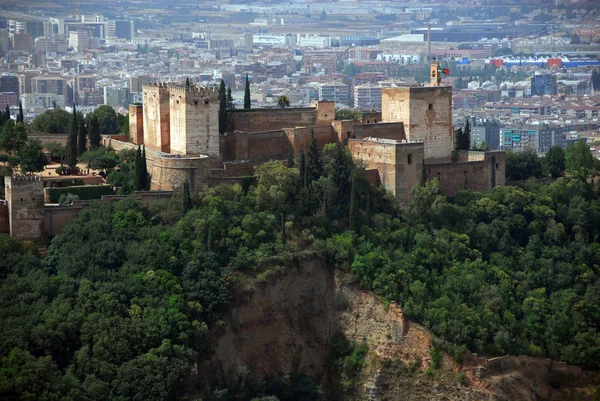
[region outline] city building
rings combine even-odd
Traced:
[[[0,93],[14,93],[18,99],[20,95],[20,89],[18,77],[14,75],[2,75],[0,78]]]
[[[523,126],[519,127],[506,127],[501,129],[500,142],[500,149],[505,150],[510,150],[514,152],[522,152],[528,150],[532,150],[540,154],[544,154],[553,146],[557,145],[562,147],[566,147],[566,142],[564,134],[564,129],[561,127],[535,126]]]
[[[545,74],[537,70],[531,79],[531,96],[556,95],[557,93],[557,78],[555,74]]]
[[[366,84],[358,85],[354,87],[354,108],[362,110],[381,110],[382,92],[382,88],[378,85],[367,83]]]
[[[21,96],[22,105],[25,112],[37,112],[52,108],[65,108],[65,95],[59,95],[51,93],[26,93]]]
[[[476,148],[480,147],[484,142],[487,149],[494,150],[500,149],[500,131],[501,127],[499,121],[491,119],[471,118],[470,120],[471,128],[470,139],[472,148]]]
[[[333,101],[337,105],[346,107],[350,105],[350,96],[349,89],[348,85],[342,83],[336,82],[330,82],[328,83],[324,83],[319,85],[319,100]]]
[[[32,78],[32,92],[39,94],[45,94],[47,93],[59,95],[67,95],[67,84],[65,79],[61,77],[53,76],[38,76]]]
[[[111,87],[107,86],[103,88],[104,96],[104,104],[108,105],[114,108],[123,107],[127,108],[130,102],[130,93],[128,88],[124,87]]]

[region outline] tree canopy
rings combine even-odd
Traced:
[[[71,114],[64,110],[55,108],[46,111],[35,118],[30,125],[33,132],[37,132],[55,134],[65,134],[69,132],[69,126],[71,119]]]

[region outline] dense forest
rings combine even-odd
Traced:
[[[50,243],[46,257],[36,257],[36,246],[0,235],[0,350],[0,398],[15,400],[196,400],[206,385],[200,363],[212,349],[207,334],[232,306],[232,290],[246,280],[267,280],[276,265],[283,266],[306,249],[317,252],[332,267],[352,273],[361,287],[374,292],[387,302],[397,301],[409,317],[425,325],[443,341],[447,351],[459,362],[467,349],[491,355],[520,354],[543,356],[593,369],[600,369],[600,243],[600,195],[584,173],[560,178],[548,185],[531,184],[527,190],[515,187],[498,187],[486,194],[459,192],[452,200],[441,196],[435,179],[417,188],[409,208],[400,208],[390,194],[367,183],[362,167],[354,165],[348,151],[332,143],[319,152],[313,140],[299,159],[267,163],[257,168],[255,177],[235,185],[213,187],[194,200],[185,186],[182,197],[156,202],[147,209],[132,199],[110,204],[94,204],[83,211]],[[318,400],[319,389],[310,379],[295,373],[248,389],[213,389],[207,400]],[[363,347],[338,339],[331,368],[343,375],[359,370]]]

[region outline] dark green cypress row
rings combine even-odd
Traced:
[[[219,104],[218,111],[219,129],[219,133],[221,134],[225,133],[226,129],[227,117],[227,109],[226,88],[225,84],[223,80],[221,80],[219,90]]]
[[[76,109],[74,104],[73,106],[73,112],[71,125],[70,130],[67,141],[66,152],[66,164],[70,167],[75,167],[77,163],[77,155],[78,151],[77,142],[77,114]]]
[[[192,200],[190,191],[189,186],[187,181],[184,182],[183,195],[183,204],[184,212],[186,213],[190,210],[191,210],[193,206],[193,202]]]
[[[286,166],[289,168],[293,168],[294,166],[294,154],[293,150],[291,146],[289,146],[288,156]]]
[[[358,235],[360,235],[360,219],[359,210],[358,191],[356,179],[353,177],[351,185],[351,192],[349,222],[349,227],[350,231],[354,231]]]
[[[79,116],[78,127],[78,154],[79,156],[84,153],[85,153],[86,150],[87,132],[84,119],[82,114],[80,112]]]
[[[300,154],[300,164],[299,171],[300,185],[301,189],[306,187],[306,165],[305,156],[303,151],[301,151]]]
[[[141,160],[143,175],[143,189],[146,190],[150,190],[150,183],[149,176],[147,168],[147,163],[145,150],[145,146],[142,146],[142,155]]]
[[[246,74],[245,88],[244,97],[244,109],[250,109],[251,107],[250,85],[249,83],[248,74]]]

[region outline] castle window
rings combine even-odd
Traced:
[[[181,103],[179,101],[179,100],[177,100],[177,104]]]
[[[374,123],[377,123],[377,119],[374,119]]]
[[[367,124],[371,123],[370,122],[370,120],[367,120]]]
[[[496,163],[496,169],[499,169],[499,163]]]
[[[198,101],[196,99],[194,102],[194,105],[198,106],[196,105],[198,105]]]
[[[429,104],[428,107],[429,110],[432,110],[433,108],[433,104]]]
[[[32,198],[32,202],[35,202],[35,198]]]
[[[20,201],[23,202],[23,198],[20,198]]]
[[[407,157],[407,162],[408,164],[412,164],[412,154],[409,154]]]
[[[208,99],[207,101],[206,99],[204,102],[205,105],[208,105],[209,103]]]

